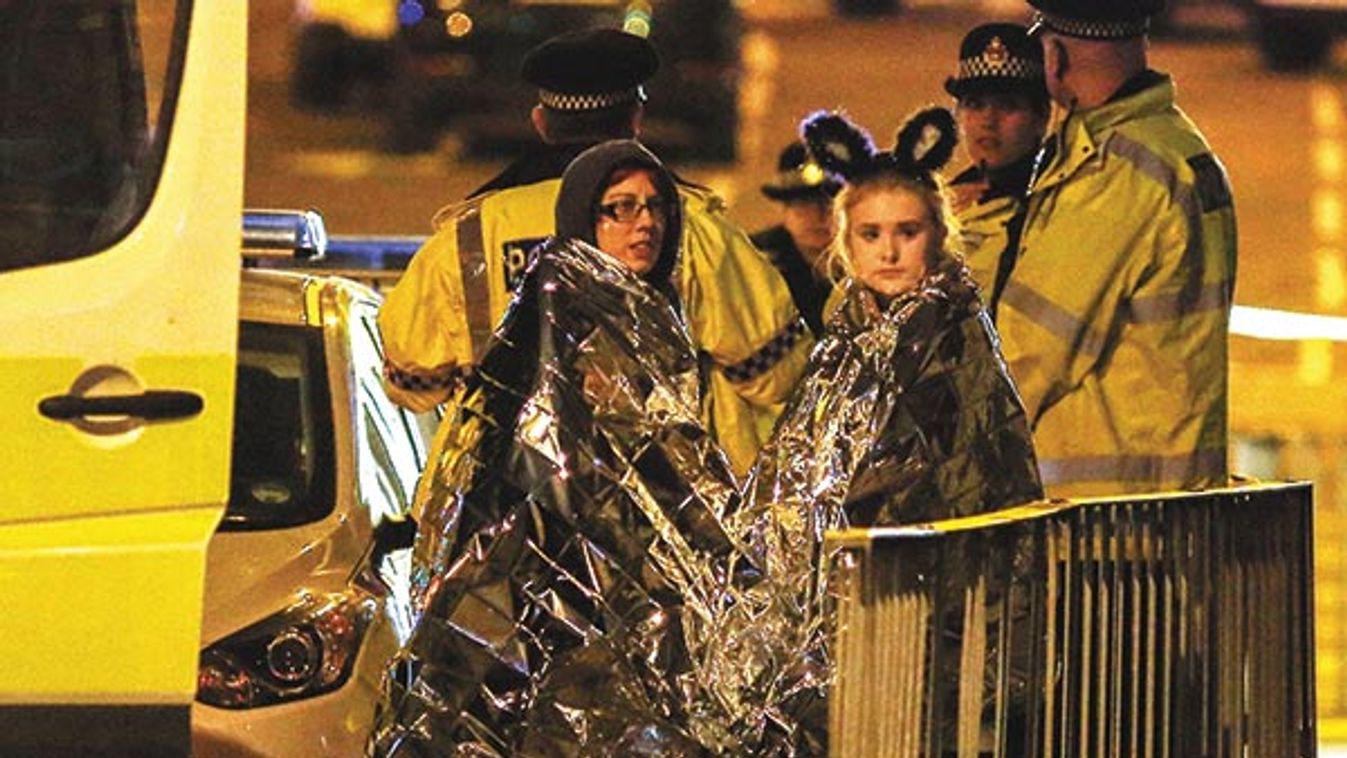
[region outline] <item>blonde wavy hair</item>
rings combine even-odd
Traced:
[[[953,212],[944,179],[937,175],[929,176],[934,182],[934,186],[912,176],[894,171],[881,171],[854,184],[846,183],[833,200],[832,207],[836,226],[834,235],[823,255],[825,273],[835,284],[855,275],[848,239],[851,211],[861,201],[877,192],[906,192],[916,196],[923,202],[942,237],[941,244],[927,264],[929,270],[935,268],[941,257],[962,258],[956,246],[959,232],[959,224]]]

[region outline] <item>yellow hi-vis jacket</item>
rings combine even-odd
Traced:
[[[1001,170],[992,182],[983,184],[978,167],[970,167],[951,179],[949,187],[953,196],[970,195],[976,189],[979,195],[954,202],[954,214],[958,223],[959,251],[979,288],[984,303],[991,304],[999,262],[1009,246],[1017,244],[1018,237],[1012,238],[1011,223],[1019,224],[1023,219],[1017,217],[1024,209],[1028,187],[1036,156],[1031,152]]]
[[[1044,485],[1050,496],[1087,496],[1223,485],[1227,478],[1228,329],[1236,267],[1236,226],[1231,191],[1223,168],[1194,124],[1176,107],[1171,78],[1153,73],[1155,83],[1092,110],[1070,114],[1050,139],[1050,156],[1032,185],[1018,259],[1001,298],[996,318],[1004,353],[1029,413]]]
[[[1021,199],[1008,196],[999,196],[985,201],[971,203],[955,212],[959,227],[959,250],[963,255],[965,262],[985,301],[991,296],[999,259],[1008,244],[1008,225],[1019,208]]]
[[[418,252],[382,306],[379,322],[386,353],[385,388],[396,403],[422,411],[448,399],[461,374],[475,362],[507,305],[531,247],[554,233],[554,208],[562,180],[552,179],[490,192],[448,207],[436,215],[436,231]],[[812,340],[779,273],[746,235],[723,218],[723,201],[708,191],[680,185],[684,206],[684,232],[676,281],[694,345],[710,360],[702,417],[740,475],[747,471],[806,365]]]

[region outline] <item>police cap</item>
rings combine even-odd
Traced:
[[[945,88],[953,97],[960,98],[970,94],[1009,92],[1022,92],[1045,101],[1047,97],[1044,75],[1043,52],[1039,41],[1029,37],[1027,27],[1010,23],[991,23],[976,27],[966,34],[961,44],[956,75],[946,79]]]
[[[1149,17],[1164,10],[1165,0],[1027,0],[1037,10],[1029,32],[1031,36],[1045,30],[1072,37],[1101,40],[1124,39],[1143,35],[1149,30]]]
[[[773,182],[761,185],[763,195],[775,200],[784,201],[813,199],[826,200],[837,194],[841,187],[840,182],[830,176],[812,159],[803,143],[797,141],[787,146],[779,156],[776,176]]]
[[[522,65],[522,77],[539,89],[539,102],[546,107],[561,111],[581,111],[594,110],[645,99],[641,85],[658,70],[658,58],[654,48],[645,38],[615,29],[590,29],[560,34],[545,41],[527,53]]]

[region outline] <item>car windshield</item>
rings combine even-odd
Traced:
[[[314,329],[245,322],[241,325],[233,438],[230,500],[221,528],[226,531],[283,528],[311,522],[327,516],[334,506],[333,424],[321,333]]]

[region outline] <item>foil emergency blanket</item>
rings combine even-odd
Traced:
[[[680,317],[661,293],[581,241],[553,241],[536,255],[480,366],[441,428],[442,448],[431,465],[430,495],[416,549],[423,612],[411,639],[390,668],[371,743],[372,754],[406,756],[683,756],[760,754],[771,727],[765,722],[776,676],[754,662],[792,659],[786,650],[763,656],[778,629],[757,626],[757,612],[772,610],[746,596],[756,577],[727,524],[741,497],[724,455],[697,421],[698,365]]]
[[[537,256],[470,387],[447,419],[416,554],[424,612],[410,642],[391,667],[371,746],[377,756],[802,756],[827,754],[827,694],[835,669],[826,643],[831,622],[821,535],[831,527],[919,521],[989,510],[1041,496],[1024,414],[976,295],[961,266],[950,262],[884,310],[854,284],[748,484],[745,505],[724,457],[696,420],[697,364],[679,316],[661,294],[586,244],[552,242]]]
[[[912,290],[882,307],[868,290],[853,281],[844,285],[845,298],[812,355],[810,367],[761,454],[747,484],[748,501],[731,528],[751,549],[761,578],[755,592],[775,594],[764,614],[783,635],[762,651],[767,657],[782,653],[793,657],[758,665],[781,673],[773,684],[791,697],[764,702],[775,717],[795,726],[794,743],[801,752],[826,753],[826,715],[801,705],[824,702],[836,667],[828,647],[832,606],[826,581],[832,558],[822,553],[825,530],[918,523],[991,511],[1043,497],[1026,415],[999,349],[998,340],[963,264],[947,257]]]
[[[812,356],[810,367],[760,456],[750,486],[755,506],[768,506],[787,523],[805,525],[810,544],[817,544],[827,528],[917,523],[983,512],[1041,497],[1041,488],[1026,415],[1001,353],[994,329],[963,263],[948,257],[916,286],[882,308],[869,291],[851,280],[844,285],[845,298]]]

